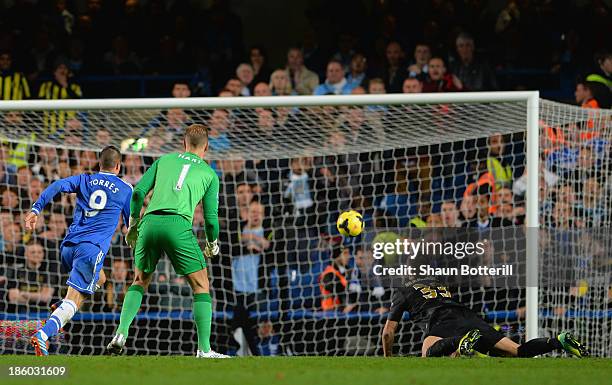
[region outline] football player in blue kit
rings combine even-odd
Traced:
[[[82,174],[55,181],[44,190],[25,218],[25,228],[29,231],[34,229],[39,216],[45,207],[58,193],[76,193],[77,200],[72,224],[69,228],[60,248],[62,265],[70,273],[66,283],[68,287],[66,296],[54,310],[49,319],[30,339],[38,356],[48,355],[48,339],[57,334],[60,329],[70,321],[87,297],[93,294],[97,286],[104,260],[121,215],[125,226],[129,225],[130,204],[132,192],[132,186],[118,177],[121,167],[121,153],[115,146],[108,146],[101,151],[99,157],[100,172],[92,174]]]

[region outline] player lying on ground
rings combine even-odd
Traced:
[[[198,336],[198,349],[195,356],[205,358],[227,358],[228,356],[214,352],[210,346],[212,308],[208,277],[205,260],[192,229],[192,224],[195,208],[202,201],[204,212],[206,239],[205,253],[208,258],[219,253],[217,239],[219,233],[218,206],[219,179],[214,171],[203,159],[208,148],[208,131],[203,125],[193,124],[186,129],[184,140],[185,152],[168,154],[159,158],[146,172],[134,190],[131,203],[130,226],[126,238],[128,245],[134,249],[135,267],[135,278],[125,296],[120,317],[120,323],[112,340],[107,347],[107,351],[112,354],[120,354],[126,342],[130,326],[141,306],[143,295],[149,285],[159,259],[163,252],[168,256],[176,273],[186,277],[194,293],[193,314]],[[145,197],[153,189],[151,199],[141,220],[140,215]]]
[[[31,344],[35,347],[36,355],[48,355],[47,341],[56,334],[77,312],[86,298],[94,293],[96,286],[101,285],[105,279],[101,270],[121,213],[125,224],[128,224],[130,199],[132,194],[132,186],[117,177],[121,167],[121,153],[116,147],[110,146],[102,150],[99,157],[100,172],[89,175],[85,174],[69,177],[52,183],[41,195],[25,218],[25,227],[28,232],[34,230],[39,216],[46,205],[59,193],[77,193],[77,201],[73,221],[61,245],[60,251],[63,266],[69,273],[67,295],[61,302],[53,306],[51,316],[44,326],[31,339]]]
[[[532,357],[558,350],[564,350],[578,357],[589,356],[588,350],[569,333],[563,332],[555,338],[537,338],[520,345],[505,336],[486,322],[470,309],[452,300],[452,295],[446,287],[433,279],[423,278],[408,283],[405,287],[397,288],[393,294],[390,312],[382,334],[384,353],[386,357],[392,356],[392,349],[395,331],[405,311],[410,313],[410,320],[424,326],[425,336],[422,349],[422,357],[434,357],[462,355],[470,355],[476,352],[483,354],[494,352],[513,357]]]

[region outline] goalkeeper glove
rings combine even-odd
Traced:
[[[138,225],[140,221],[140,218],[131,217],[130,219],[130,223],[127,234],[126,233],[125,239],[127,244],[130,248],[134,248],[135,247],[138,236]]]
[[[204,255],[208,258],[219,254],[219,249],[218,242],[219,241],[215,240],[211,242],[207,241],[206,244],[204,251]]]

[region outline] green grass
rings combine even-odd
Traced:
[[[264,385],[322,385],[326,384],[343,385],[391,385],[395,384],[410,385],[428,384],[441,385],[449,384],[454,385],[504,385],[508,384],[535,385],[570,385],[574,384],[595,385],[612,384],[612,359],[555,359],[551,358],[529,359],[448,359],[395,358],[389,359],[368,357],[352,358],[324,357],[237,358],[226,360],[199,360],[192,357],[163,357],[53,356],[42,358],[31,356],[0,356],[0,384],[30,384],[129,385],[134,384],[155,385],[159,384]],[[39,377],[20,378],[8,377],[9,365],[61,365],[67,367],[68,373],[66,377],[57,378]]]

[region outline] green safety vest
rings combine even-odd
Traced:
[[[418,217],[414,217],[409,222],[411,227],[422,228],[428,227],[427,226],[427,224],[422,218]]]
[[[611,89],[612,89],[612,81],[598,74],[591,74],[587,76],[586,81],[591,82],[595,82],[600,83],[606,86]]]
[[[487,157],[487,168],[488,172],[492,175],[497,189],[504,185],[510,185],[512,181],[512,170],[509,165],[503,166],[499,160],[492,157]]]
[[[29,155],[29,149],[30,143],[34,142],[36,138],[36,133],[31,133],[28,138],[23,138],[26,142],[21,142],[13,143],[8,153],[7,163],[11,164],[18,168],[28,165]]]

